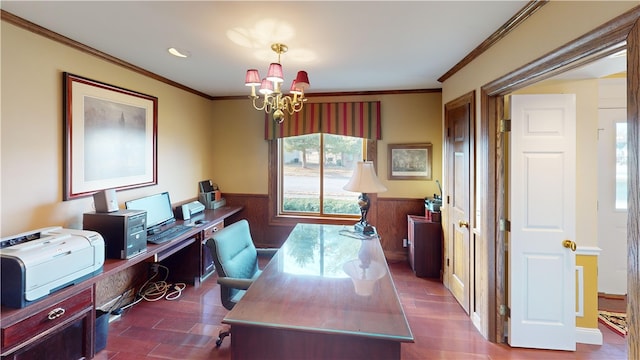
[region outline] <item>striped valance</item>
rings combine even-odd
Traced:
[[[306,103],[301,111],[291,115],[285,112],[285,119],[280,125],[273,120],[271,114],[265,114],[265,139],[269,140],[277,138],[315,133],[326,133],[364,138],[377,140],[381,139],[381,128],[380,101],[373,102],[345,102],[323,103]]]

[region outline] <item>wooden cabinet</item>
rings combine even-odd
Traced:
[[[412,215],[408,215],[408,258],[410,266],[417,276],[422,277],[437,278],[441,278],[442,262],[442,230],[440,222],[434,222],[425,217]]]
[[[211,238],[214,233],[224,228],[224,221],[220,221],[205,227],[203,231],[203,235],[201,243],[202,244],[201,259],[201,281],[208,277],[214,272],[215,268],[212,255],[209,249],[206,245],[207,240]]]
[[[93,357],[94,347],[93,339],[94,333],[94,298],[92,285],[84,288],[70,288],[50,296],[42,301],[21,309],[3,310],[2,329],[2,359],[43,359],[52,360],[89,359]]]
[[[92,359],[95,352],[95,303],[96,285],[99,281],[133,267],[142,262],[167,262],[174,278],[187,280],[197,287],[201,280],[213,272],[213,262],[210,254],[203,244],[213,233],[223,227],[225,219],[241,211],[243,207],[232,207],[228,206],[214,210],[206,210],[203,224],[196,223],[193,231],[188,232],[176,239],[162,244],[148,244],[146,253],[127,259],[106,259],[102,273],[82,282],[57,291],[40,300],[20,309],[1,307],[0,320],[1,341],[0,356],[2,360],[36,359],[59,360]]]

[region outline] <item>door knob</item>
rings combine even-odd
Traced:
[[[463,220],[459,220],[458,225],[460,226],[458,227],[463,227],[468,228],[469,226],[468,222]]]
[[[574,241],[568,240],[564,240],[562,243],[563,247],[568,248],[575,252],[577,247],[576,243]]]

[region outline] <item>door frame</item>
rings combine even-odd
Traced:
[[[639,180],[640,166],[640,5],[582,36],[519,68],[482,86],[480,96],[480,119],[478,131],[478,163],[487,164],[480,181],[486,185],[479,189],[484,222],[482,229],[487,242],[488,306],[488,334],[491,341],[504,342],[506,311],[497,311],[506,303],[506,267],[504,254],[505,244],[505,231],[500,231],[500,220],[506,218],[505,197],[504,193],[506,178],[505,169],[501,166],[505,143],[499,131],[499,122],[504,113],[504,97],[514,91],[609,55],[627,47],[627,103],[629,142],[629,206],[627,243],[628,251],[628,305],[630,322],[628,337],[628,357],[633,358],[640,356],[640,299],[640,255],[638,249],[640,245],[640,184]]]

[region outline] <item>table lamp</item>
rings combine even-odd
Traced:
[[[342,188],[345,190],[355,192],[360,192],[361,194],[358,198],[358,203],[361,213],[361,217],[358,223],[356,223],[354,227],[356,232],[362,233],[368,235],[374,234],[375,232],[374,228],[368,223],[366,218],[370,207],[370,200],[366,193],[377,193],[386,191],[387,189],[379,180],[376,175],[373,162],[369,161],[358,162],[350,181]]]

